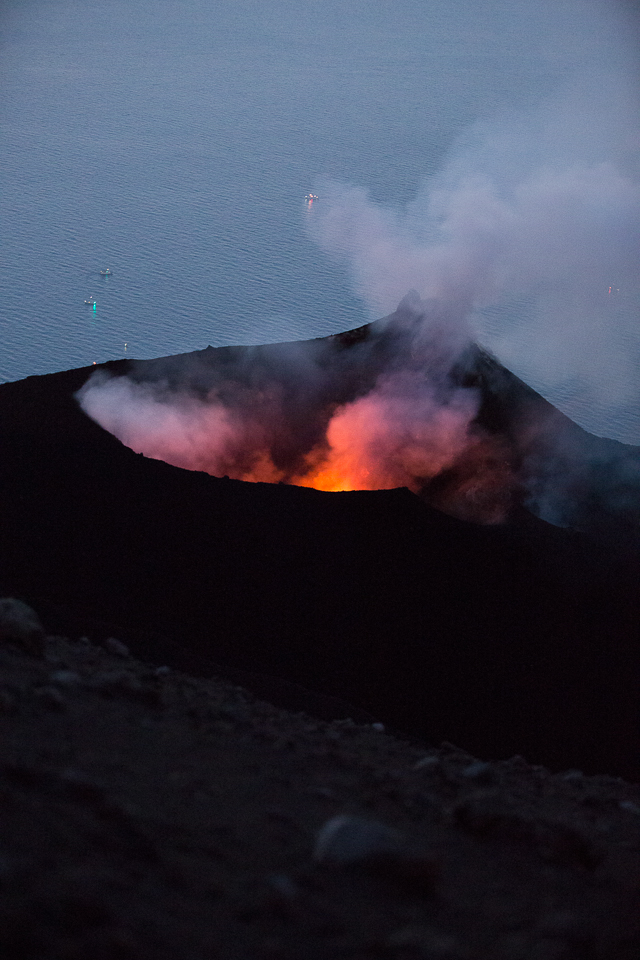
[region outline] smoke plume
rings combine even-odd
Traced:
[[[363,187],[337,183],[318,185],[320,197],[307,221],[313,237],[325,250],[348,265],[357,294],[365,301],[373,318],[391,311],[408,289],[444,304],[457,321],[465,319],[473,331],[504,363],[577,418],[588,409],[589,429],[598,428],[598,409],[617,409],[629,432],[617,438],[636,443],[640,437],[640,400],[637,373],[640,363],[640,262],[640,171],[638,150],[640,86],[597,73],[573,86],[562,97],[529,115],[484,122],[467,131],[440,174],[425,182],[412,202],[401,208],[375,202]]]

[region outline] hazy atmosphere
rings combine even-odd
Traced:
[[[4,183],[0,204],[4,250],[0,296],[0,378],[5,381],[124,356],[146,358],[222,345],[301,340],[346,330],[391,312],[412,289],[587,429],[631,443],[640,443],[638,230],[640,206],[638,15],[635,3],[586,0],[470,3],[460,0],[381,3],[297,2],[161,2],[9,0],[0,6]]]

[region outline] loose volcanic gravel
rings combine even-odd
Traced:
[[[116,637],[100,644],[41,635],[33,623],[29,635],[5,629],[0,644],[0,956],[25,960],[166,960],[340,960],[635,960],[640,954],[640,789],[612,776],[585,777],[575,769],[556,775],[517,756],[502,762],[482,761],[447,743],[430,747],[399,741],[377,725],[322,721],[278,709],[221,679],[202,680],[135,660]]]

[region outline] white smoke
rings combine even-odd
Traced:
[[[640,356],[640,116],[630,81],[601,75],[568,88],[562,97],[530,114],[477,125],[466,133],[443,170],[422,185],[414,201],[403,208],[391,208],[374,201],[363,187],[328,182],[317,189],[322,198],[308,222],[313,237],[326,251],[347,263],[357,291],[374,317],[390,312],[411,287],[426,300],[438,300],[454,322],[469,322],[477,337],[496,352],[502,361],[557,402],[572,395],[577,405],[614,406],[635,414],[635,442],[640,442],[638,375]]]

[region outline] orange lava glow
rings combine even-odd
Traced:
[[[427,393],[417,396],[411,390],[412,384],[403,378],[402,382],[390,380],[380,386],[378,390],[338,409],[330,421],[326,431],[326,447],[312,452],[307,458],[307,470],[290,482],[326,491],[389,489],[405,485],[416,492],[425,481],[451,465],[468,443],[467,427],[473,411],[462,406],[438,406]]]
[[[443,396],[411,370],[380,378],[371,392],[335,408],[312,449],[296,448],[297,433],[288,426],[283,407],[265,395],[260,402],[244,410],[233,410],[214,399],[203,403],[183,398],[172,404],[156,398],[150,389],[130,384],[125,378],[110,379],[85,399],[85,410],[136,452],[185,468],[252,482],[292,484],[328,492],[389,489],[403,487],[423,495],[445,512],[478,522],[499,523],[508,511],[514,482],[507,449],[496,439],[478,432],[473,425],[478,403],[473,391],[457,390]]]
[[[308,487],[327,492],[341,492],[362,489],[372,489],[367,485],[355,480],[349,474],[341,474],[338,470],[328,466],[327,468],[309,476],[305,476],[295,481],[297,485]]]

